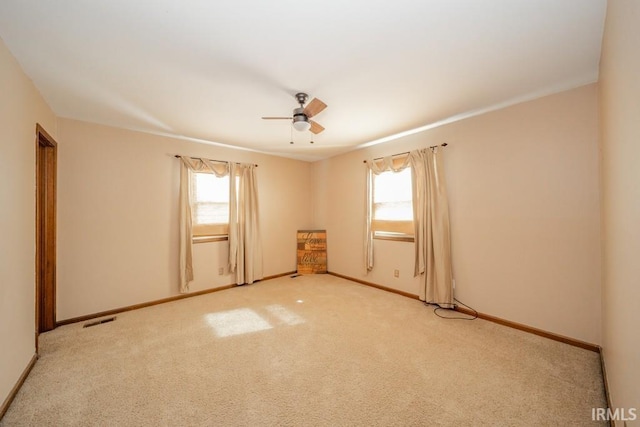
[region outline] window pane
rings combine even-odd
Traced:
[[[375,203],[373,215],[374,219],[383,220],[406,221],[413,221],[413,213],[412,202],[410,201],[383,203]]]
[[[404,202],[412,200],[411,175],[411,170],[409,167],[400,172],[394,172],[390,171],[384,172],[379,175],[374,175],[374,199],[375,203],[395,202]]]
[[[193,200],[192,215],[194,225],[211,224],[228,224],[229,220],[229,176],[218,178],[214,174],[204,173],[195,173],[193,183]]]
[[[229,199],[229,175],[219,178],[213,174],[205,173],[195,173],[194,188],[195,203],[204,202],[228,203]]]
[[[196,224],[221,224],[228,223],[229,219],[229,203],[195,203],[193,215],[195,225]]]
[[[407,168],[400,172],[387,171],[379,175],[374,175],[373,216],[374,220],[397,221],[413,221],[413,215],[411,179],[411,169]]]

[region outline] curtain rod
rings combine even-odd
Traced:
[[[449,144],[447,143],[443,143],[441,144],[428,147],[429,149],[433,149],[439,147],[439,146],[444,147],[445,147]],[[399,153],[391,155],[392,157],[397,156],[409,154],[411,152],[401,152],[403,153]],[[374,161],[383,159],[384,157],[373,158]],[[364,160],[363,159],[363,163],[365,163],[368,161]]]
[[[207,160],[217,162],[230,163],[227,161],[211,159],[205,159]],[[176,158],[181,158],[184,156],[178,155],[173,156]],[[203,158],[194,157],[190,157],[188,158],[195,159],[201,159]],[[233,162],[236,164],[242,164],[239,162]],[[254,164],[255,167],[258,167],[258,164]]]

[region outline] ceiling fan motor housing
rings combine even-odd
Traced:
[[[305,131],[309,130],[311,126],[306,115],[303,111],[303,108],[295,108],[293,112],[293,125],[296,130],[301,131]]]

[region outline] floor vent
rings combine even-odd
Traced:
[[[84,324],[83,327],[84,328],[90,327],[98,325],[105,323],[111,322],[115,320],[116,320],[116,316],[102,319],[96,321],[90,322]]]

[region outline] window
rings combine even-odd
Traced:
[[[192,188],[192,220],[193,224],[192,231],[194,237],[227,235],[229,226],[229,176],[218,177],[212,173],[202,173],[198,172],[193,174]]]
[[[412,185],[411,168],[408,167],[399,172],[386,171],[378,175],[373,174],[372,227],[375,237],[379,238],[412,239],[414,234],[412,196]]]

